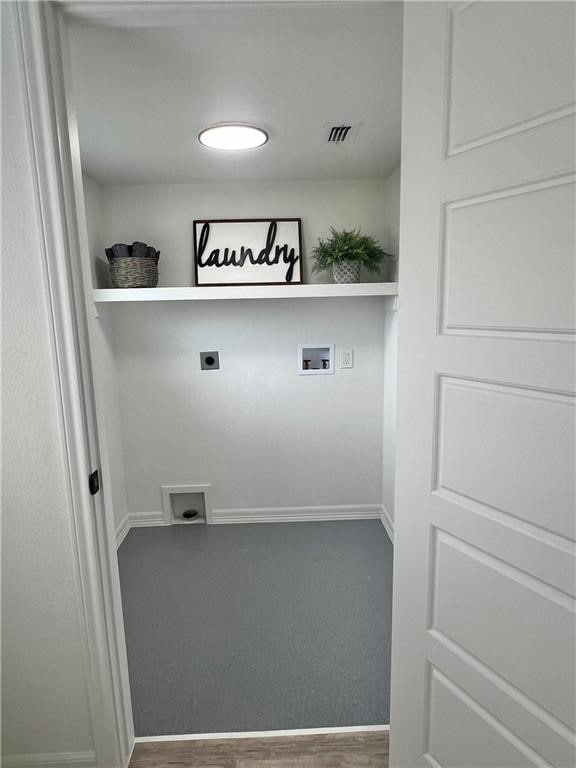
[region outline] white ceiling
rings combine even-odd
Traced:
[[[361,2],[348,3],[290,3],[203,7],[182,17],[177,25],[129,27],[93,24],[73,26],[71,38],[74,99],[77,110],[84,170],[102,183],[182,183],[202,181],[376,178],[387,176],[400,162],[402,7],[398,2]],[[196,139],[199,131],[210,124],[231,121],[252,122],[267,129],[271,139],[263,148],[241,153],[227,153],[203,148]],[[326,125],[331,123],[359,126],[343,146],[326,143]]]

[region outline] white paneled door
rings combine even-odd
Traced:
[[[400,304],[399,313],[399,390],[391,736],[391,768],[506,768],[530,766],[575,766],[575,388],[575,83],[574,50],[575,4],[570,2],[482,2],[459,4],[417,2],[405,4]]]

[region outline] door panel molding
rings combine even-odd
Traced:
[[[527,759],[532,766],[551,768],[551,764],[540,755],[526,742],[466,692],[437,667],[430,662],[427,667],[428,673],[428,719],[426,735],[425,755],[432,757],[432,764],[444,765],[432,744],[435,734],[435,719],[434,694],[440,693],[439,688],[454,697],[456,706],[452,708],[451,717],[447,722],[441,722],[447,713],[443,710],[440,716],[440,724],[451,729],[459,730],[459,740],[465,739],[465,743],[461,743],[457,746],[462,750],[458,756],[452,755],[451,765],[454,765],[454,756],[461,761],[467,760],[481,748],[485,748],[489,739],[502,739],[509,750],[510,761],[506,763],[507,768],[525,768]],[[470,728],[468,734],[464,731],[466,719],[471,720],[470,714],[480,719],[480,734],[478,726]],[[492,768],[501,768],[500,755]],[[467,713],[469,717],[457,722],[463,713]],[[484,761],[483,768],[488,768]]]
[[[511,517],[570,541],[576,541],[575,483],[570,470],[576,462],[574,436],[568,428],[574,417],[576,395],[553,393],[533,387],[439,375],[436,382],[436,405],[433,427],[432,492],[449,492],[453,500],[460,498]],[[540,433],[538,442],[531,446],[527,437],[532,429]],[[495,449],[485,452],[481,445],[490,438]],[[460,434],[460,425],[465,419],[467,423],[466,434]],[[480,497],[481,486],[487,495]],[[488,477],[493,478],[490,484],[485,483]],[[563,408],[571,409],[564,415]],[[508,413],[506,422],[501,420]],[[512,478],[516,485],[511,487]]]
[[[446,15],[446,25],[445,86],[444,155],[445,159],[461,154],[532,129],[552,123],[557,120],[576,114],[576,99],[569,97],[569,87],[565,88],[564,98],[560,97],[556,104],[540,109],[536,108],[528,109],[526,114],[516,120],[512,119],[504,120],[502,124],[485,131],[481,130],[459,140],[455,136],[457,130],[455,114],[455,48],[458,36],[464,34],[462,29],[458,30],[458,23],[470,9],[478,13],[491,13],[490,7],[477,1],[453,6]],[[555,30],[559,39],[561,35],[566,36],[565,46],[570,47],[570,36],[574,20],[559,18]],[[527,46],[524,57],[528,62],[532,58],[534,70],[538,70],[537,58],[539,54],[538,47]],[[538,95],[543,102],[549,102],[547,90],[542,83],[540,88],[533,88],[532,98]],[[552,10],[559,14],[564,12],[568,18],[571,7],[567,4]],[[460,88],[460,93],[472,90],[478,95],[478,89],[465,88],[463,84]],[[506,58],[505,44],[496,53]],[[485,112],[490,103],[489,99],[484,109],[478,108],[480,112]],[[517,35],[518,29],[513,27],[509,33]],[[509,47],[518,42],[509,38]],[[463,48],[470,49],[470,40],[467,45],[463,42]],[[537,14],[539,9],[533,4]],[[530,78],[532,85],[535,78]],[[531,56],[527,55],[529,48]],[[534,30],[535,37],[538,30]],[[497,83],[496,88],[501,84]]]
[[[449,532],[466,543],[479,542],[484,549],[518,570],[530,573],[536,578],[572,598],[576,587],[574,576],[576,572],[576,543],[506,514],[483,506],[455,494],[443,490],[432,492],[430,511],[430,524],[439,530]]]
[[[482,335],[490,337],[509,336],[523,337],[534,340],[548,340],[551,336],[560,341],[574,341],[576,334],[574,323],[572,279],[563,273],[557,284],[541,285],[542,278],[544,243],[535,260],[533,295],[523,297],[525,304],[524,315],[535,305],[540,305],[542,312],[548,308],[550,294],[564,292],[565,316],[564,326],[549,325],[542,323],[533,327],[519,322],[515,325],[499,322],[474,322],[471,316],[468,322],[456,319],[451,320],[450,285],[454,280],[451,270],[458,262],[457,254],[453,253],[453,236],[456,217],[462,219],[462,211],[477,209],[482,206],[494,206],[498,202],[511,201],[516,204],[522,201],[522,196],[544,194],[548,191],[568,187],[564,226],[567,232],[573,229],[573,212],[576,199],[576,190],[570,188],[576,186],[576,173],[567,173],[528,180],[516,185],[487,190],[442,203],[441,219],[441,243],[439,264],[438,295],[438,334]],[[514,306],[514,296],[502,292],[505,287],[501,285],[502,273],[482,262],[481,271],[492,275],[490,286],[484,287],[480,280],[474,280],[467,289],[474,288],[474,296],[469,297],[483,307],[490,302],[494,303],[495,293],[500,295],[501,305],[493,308],[503,314]],[[549,221],[550,233],[539,230],[531,235],[527,228],[529,219],[524,215],[522,235],[527,245],[538,236],[545,241],[551,241],[562,222]],[[460,312],[470,313],[470,302],[462,295],[467,286],[459,285],[453,289],[461,304]],[[518,287],[512,280],[518,271],[516,265],[510,264],[509,290]],[[498,267],[501,271],[509,253],[499,244],[502,249]],[[526,248],[518,242],[518,259],[526,259]],[[546,269],[552,269],[554,265],[546,259]],[[551,308],[558,314],[558,301]],[[554,202],[553,212],[558,209],[557,201]],[[541,207],[544,201],[539,201],[536,207]],[[458,264],[461,272],[464,265]]]
[[[576,751],[576,742],[573,732],[564,724],[461,647],[437,630],[428,630],[427,642],[430,663],[458,682],[469,694],[527,743],[553,764],[561,767],[568,766],[573,762]]]

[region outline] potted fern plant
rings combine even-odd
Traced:
[[[337,230],[331,226],[330,231],[331,236],[327,239],[319,238],[318,244],[313,250],[312,254],[315,261],[312,272],[318,272],[331,269],[335,283],[354,283],[360,280],[360,269],[363,265],[368,271],[375,272],[379,271],[385,259],[394,259],[393,255],[385,252],[373,236],[363,234],[359,229],[347,230]]]

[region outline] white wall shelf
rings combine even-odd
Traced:
[[[93,293],[94,302],[98,304],[114,302],[189,301],[216,300],[314,298],[380,296],[398,296],[398,283],[387,282],[385,283],[322,284],[259,286],[176,287],[121,289],[95,289]]]

